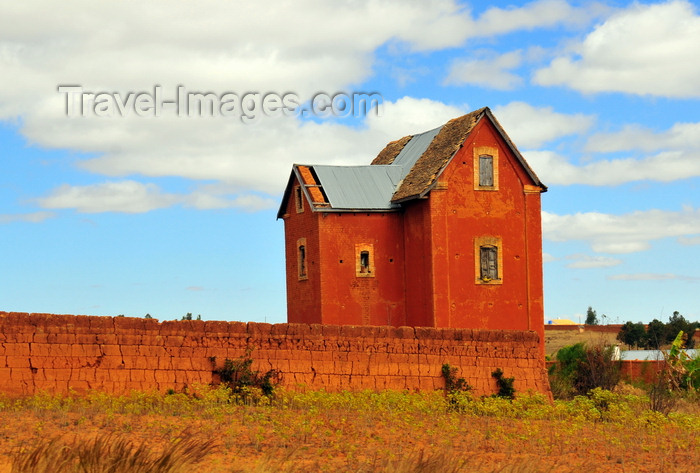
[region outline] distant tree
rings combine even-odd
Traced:
[[[662,322],[654,318],[647,326],[646,335],[646,347],[650,349],[659,349],[661,345],[666,344],[668,327]]]
[[[646,347],[646,333],[644,325],[640,322],[635,324],[628,320],[621,328],[616,339],[630,346],[641,347]]]
[[[679,332],[682,331],[686,334],[688,334],[688,340],[685,348],[694,348],[694,341],[692,337],[696,329],[700,328],[700,322],[690,322],[682,315],[678,311],[674,311],[672,316],[670,317],[667,325],[666,339],[666,343],[670,343],[674,341]]]
[[[598,320],[596,311],[590,306],[589,306],[587,310],[587,313],[585,323],[587,325],[598,325]]]
[[[146,313],[148,314],[145,314],[144,318],[147,319],[152,319],[153,317],[149,314],[151,313]]]
[[[181,320],[192,320],[192,313],[188,313],[182,317]]]
[[[196,321],[197,320],[202,320],[201,314],[198,314]]]

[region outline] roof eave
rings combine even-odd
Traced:
[[[293,184],[295,176],[295,166],[292,170],[289,177],[288,182],[285,188],[280,206],[278,210],[276,220],[278,220],[284,217],[287,205],[288,205],[289,197],[291,193],[291,188]]]
[[[283,195],[282,201],[276,217],[277,220],[284,217],[286,208],[291,194],[291,189],[295,178],[299,183],[303,183],[303,180],[298,170],[299,164],[293,164],[289,179]],[[312,200],[305,185],[300,187],[312,211],[317,211],[317,209],[311,204]]]

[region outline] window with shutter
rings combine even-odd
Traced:
[[[480,246],[481,270],[481,279],[486,281],[498,279],[498,249],[494,246]]]
[[[480,155],[479,158],[479,186],[484,187],[493,187],[494,183],[493,166],[493,156],[487,155]]]
[[[474,244],[475,283],[481,285],[498,285],[503,284],[503,251],[502,240],[500,236],[488,235],[475,237]]]
[[[473,184],[475,190],[492,191],[499,191],[499,148],[490,146],[475,146],[473,150],[473,170],[474,180]]]

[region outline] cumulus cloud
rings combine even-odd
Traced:
[[[0,119],[21,119],[20,131],[32,145],[87,154],[88,158],[75,161],[78,167],[101,176],[128,180],[90,186],[63,186],[39,201],[46,208],[76,208],[84,213],[113,208],[136,213],[177,204],[204,209],[229,205],[258,209],[270,204],[258,193],[277,195],[283,186],[292,162],[352,164],[369,162],[386,143],[403,135],[425,131],[467,111],[461,103],[451,106],[428,100],[406,98],[384,104],[385,115],[348,126],[334,121],[303,121],[297,118],[260,119],[249,125],[227,118],[179,118],[174,112],[154,118],[65,117],[65,96],[57,91],[59,85],[80,85],[87,91],[120,93],[148,92],[160,84],[167,100],[173,97],[178,84],[190,91],[222,93],[269,92],[295,92],[303,102],[319,91],[333,93],[364,82],[373,72],[375,50],[390,43],[415,52],[462,46],[468,39],[556,25],[572,25],[593,15],[593,8],[574,8],[559,0],[539,0],[517,8],[490,8],[476,19],[467,8],[452,0],[433,0],[429,2],[371,1],[337,4],[310,0],[276,5],[273,13],[267,5],[253,2],[242,4],[205,0],[193,3],[137,3],[125,8],[120,4],[67,0],[58,10],[49,1],[31,0],[4,5],[0,25]],[[201,192],[184,197],[168,195],[140,180],[166,176],[221,182],[235,189],[236,198]],[[36,11],[50,11],[51,15],[36,16]],[[134,186],[135,193],[128,196],[127,187]],[[263,17],[264,22],[242,20]]]
[[[584,133],[592,126],[595,120],[594,116],[582,114],[564,114],[555,112],[552,107],[536,107],[523,102],[516,101],[504,106],[494,107],[494,112],[500,122],[519,148],[537,148],[546,143],[568,135]]]
[[[631,253],[650,249],[652,241],[670,237],[681,237],[700,233],[700,209],[687,208],[677,212],[656,210],[638,211],[621,215],[615,215],[593,212],[559,215],[544,211],[542,212],[543,236],[547,240],[560,242],[565,241],[585,241],[595,252],[612,253]]]
[[[48,196],[36,200],[42,208],[59,209],[75,208],[82,213],[114,212],[137,213],[147,212],[155,209],[167,207],[173,204],[177,200],[174,195],[161,193],[159,187],[153,184],[144,184],[134,181],[112,182],[83,186],[72,186],[65,184],[56,189]]]
[[[698,236],[683,237],[679,237],[678,240],[679,243],[688,246],[696,245],[700,245],[700,235],[696,235]]]
[[[569,162],[562,156],[552,151],[529,151],[522,153],[543,181],[550,185],[555,184],[563,185],[582,184],[597,186],[608,186],[643,180],[666,182],[693,177],[700,176],[700,150],[692,153],[674,150],[670,150],[639,159],[631,158],[624,158],[608,160],[600,160],[581,165],[576,165]]]
[[[54,217],[56,215],[52,212],[41,211],[37,212],[17,214],[0,214],[0,224],[5,224],[17,222],[40,223],[47,219]]]
[[[622,260],[614,258],[602,256],[593,256],[582,254],[567,255],[567,259],[574,261],[566,265],[567,267],[580,269],[601,268],[616,266],[622,263]]]
[[[520,51],[514,51],[503,54],[482,59],[466,60],[462,59],[454,61],[451,66],[448,75],[444,81],[445,85],[463,85],[467,84],[500,90],[511,90],[521,85],[523,81],[521,77],[509,71],[520,66],[522,62],[522,55]]]
[[[68,120],[27,125],[25,133],[38,137],[54,146],[80,150],[100,156],[79,161],[78,166],[93,173],[113,177],[136,175],[151,177],[176,176],[190,179],[220,181],[240,191],[249,190],[277,195],[283,188],[293,163],[342,164],[368,164],[387,142],[406,135],[428,130],[466,112],[465,108],[450,106],[431,100],[405,97],[394,102],[384,102],[381,116],[367,116],[363,127],[355,128],[332,122],[303,122],[290,118],[268,118],[250,126],[224,119],[180,119],[176,117],[163,117],[152,120],[133,117],[102,120]],[[206,208],[211,205],[193,195],[192,206]]]
[[[638,125],[628,125],[618,132],[593,134],[589,139],[586,145],[586,150],[594,152],[612,152],[632,150],[638,150],[646,152],[650,152],[667,149],[680,150],[700,150],[700,123],[677,123],[667,130],[660,133]]]
[[[587,24],[592,19],[603,13],[606,9],[600,5],[594,3],[580,8],[574,7],[565,1],[557,0],[543,0],[531,2],[521,7],[509,7],[504,9],[496,7],[491,8],[482,14],[475,26],[474,35],[483,36],[489,36],[508,33],[514,31],[550,27],[560,25],[579,26]]]
[[[543,252],[542,255],[543,263],[545,263],[552,262],[557,260],[557,258],[550,254],[549,253]]]
[[[274,207],[276,203],[275,199],[261,197],[253,194],[245,194],[232,197],[220,191],[197,190],[188,194],[165,193],[156,184],[139,182],[131,180],[123,180],[83,186],[72,186],[65,184],[52,191],[49,195],[35,200],[41,207],[53,209],[74,209],[82,213],[118,212],[127,213],[142,213],[175,205],[181,205],[198,209],[213,209],[236,208],[247,211],[255,211]]]
[[[697,46],[700,42],[700,17],[692,4],[683,0],[655,4],[632,3],[629,7],[612,15],[591,33],[567,55],[555,58],[548,67],[538,70],[534,76],[534,82],[544,86],[559,85],[566,86],[584,93],[613,92],[683,98],[700,97],[700,64],[697,60]]]

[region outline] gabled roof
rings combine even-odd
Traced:
[[[461,117],[451,120],[442,126],[420,134],[407,136],[389,143],[368,166],[294,165],[277,217],[283,217],[295,177],[302,185],[303,193],[315,211],[391,211],[400,209],[402,202],[424,197],[437,183],[437,178],[464,143],[479,121],[485,117],[489,119],[534,183],[544,192],[548,189],[539,180],[488,108],[484,107]]]

